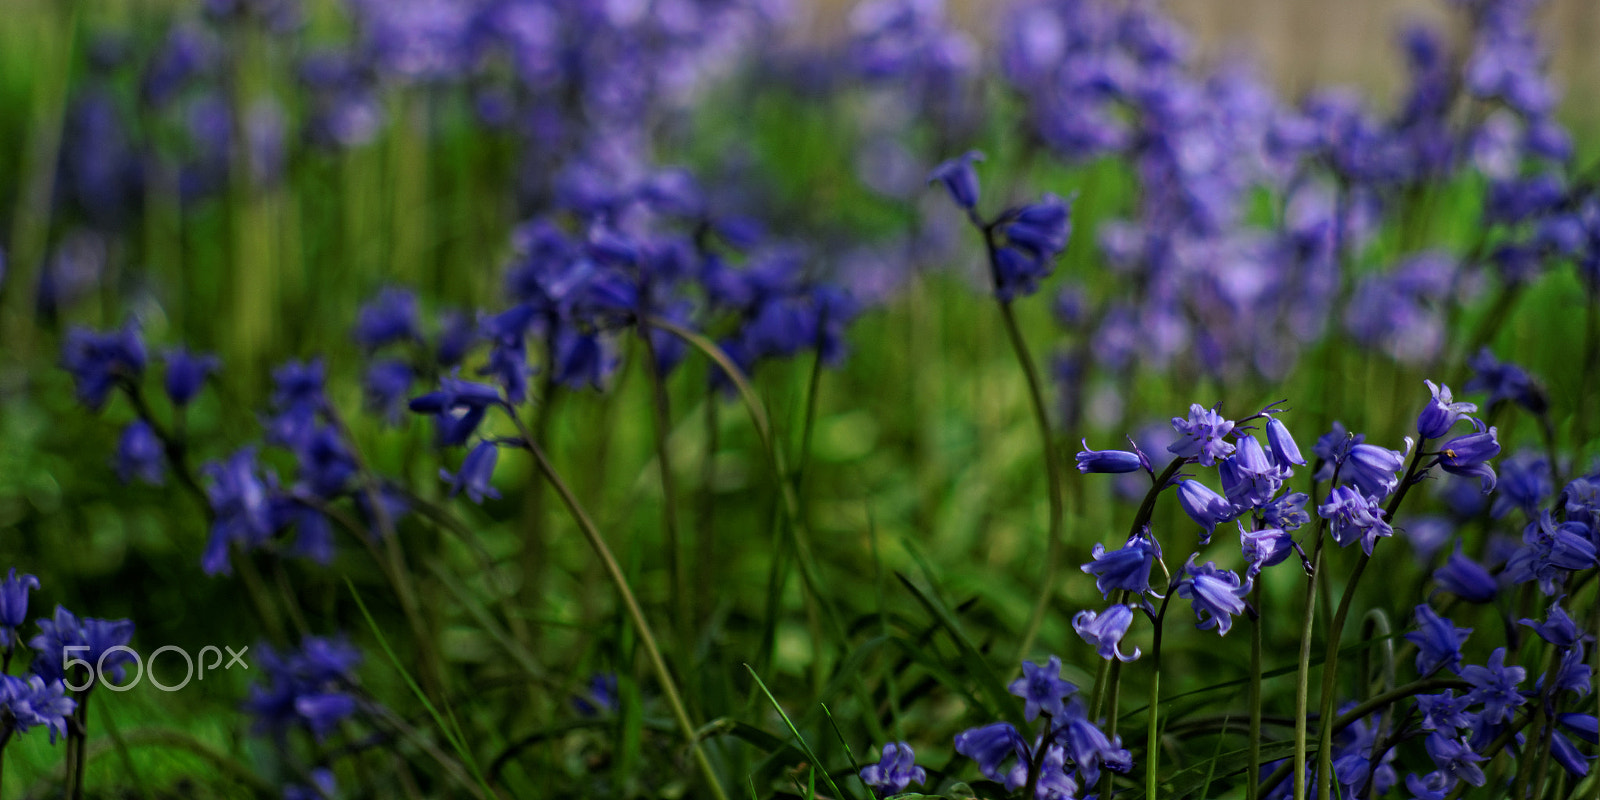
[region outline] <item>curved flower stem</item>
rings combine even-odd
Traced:
[[[1256,800],[1259,796],[1256,782],[1260,774],[1261,754],[1263,623],[1266,615],[1261,613],[1262,594],[1261,582],[1258,578],[1251,590],[1251,603],[1259,615],[1251,624],[1251,651],[1249,700],[1250,708],[1249,735],[1249,763],[1246,784],[1246,800]],[[1155,796],[1147,793],[1147,797]]]
[[[507,407],[506,414],[514,423],[525,440],[525,447],[534,457],[539,470],[555,491],[602,564],[617,591],[636,630],[640,642],[655,672],[672,713],[683,733],[698,768],[716,800],[727,800],[727,796],[696,735],[697,727],[691,719],[678,691],[670,670],[658,646],[651,627],[628,584],[624,573],[592,520],[536,443],[529,438],[529,432],[519,417]]]
[[[1330,623],[1326,638],[1326,655],[1323,667],[1321,706],[1319,719],[1326,720],[1332,718],[1337,687],[1338,652],[1342,630],[1354,598],[1355,591],[1371,558],[1371,554],[1363,551],[1346,584],[1337,609]],[[1323,725],[1319,731],[1319,742],[1317,780],[1319,800],[1330,800],[1332,788],[1332,729]],[[1385,509],[1385,518],[1391,521],[1414,483],[1426,449],[1424,440],[1414,446],[1410,462],[1404,476]]]
[[[1058,455],[1038,372],[1009,302],[1001,300],[999,306],[1012,347],[1026,378],[1030,400],[1045,456],[1047,489],[1049,508],[1048,534],[1043,578],[1037,599],[1028,619],[1015,661],[1019,664],[1029,653],[1040,629],[1053,592],[1062,554],[1065,508]]]

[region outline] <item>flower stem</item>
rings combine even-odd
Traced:
[[[1312,570],[1306,585],[1304,611],[1297,675],[1293,771],[1293,800],[1305,800],[1307,792],[1306,775],[1310,656],[1319,584],[1324,570],[1323,545],[1327,520],[1321,519],[1314,540],[1311,558]]]
[[[682,554],[677,518],[676,494],[669,443],[671,421],[669,399],[662,373],[661,363],[647,328],[640,328],[638,337],[644,349],[646,365],[651,380],[654,439],[662,494],[662,521],[669,581],[669,588],[674,616],[674,630],[680,644],[687,644],[693,640],[693,626],[686,567]]]
[[[701,746],[695,725],[689,716],[670,671],[653,635],[652,629],[628,584],[624,573],[592,520],[536,443],[530,437],[525,425],[509,408],[507,413],[525,440],[527,449],[534,457],[540,472],[551,485],[597,556],[617,591],[636,630],[640,642],[655,672],[671,711],[683,733],[696,764],[715,800],[728,800],[714,769]]]
[[[1250,706],[1249,739],[1249,764],[1246,783],[1246,800],[1256,800],[1259,796],[1257,785],[1260,773],[1261,758],[1262,698],[1262,672],[1263,626],[1265,615],[1261,613],[1261,581],[1257,580],[1251,591],[1251,603],[1260,615],[1253,622],[1251,628],[1251,652],[1249,702]],[[1155,796],[1147,793],[1147,797]]]
[[[1146,755],[1146,787],[1145,798],[1158,798],[1157,790],[1159,757],[1159,687],[1164,621],[1170,599],[1173,593],[1170,585],[1154,622],[1154,627],[1151,662],[1152,670],[1148,700],[1148,713]]]

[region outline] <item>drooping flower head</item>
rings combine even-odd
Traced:
[[[1455,627],[1449,619],[1441,618],[1428,604],[1419,604],[1413,611],[1419,630],[1406,634],[1405,638],[1419,647],[1416,664],[1419,675],[1429,675],[1442,668],[1457,672],[1462,659],[1460,649],[1473,629]]]
[[[1072,624],[1074,629],[1086,642],[1095,647],[1101,658],[1109,660],[1114,658],[1126,662],[1136,660],[1141,654],[1136,646],[1131,654],[1123,654],[1120,649],[1120,644],[1130,627],[1134,616],[1132,606],[1117,604],[1100,613],[1090,610],[1080,611],[1074,618]]]
[[[1373,497],[1364,495],[1353,487],[1341,485],[1330,491],[1327,502],[1317,508],[1319,515],[1330,521],[1330,530],[1336,540],[1342,548],[1359,541],[1365,553],[1370,556],[1378,539],[1392,535],[1393,529],[1384,518],[1386,512]]]
[[[1192,555],[1184,569],[1185,577],[1178,582],[1177,594],[1191,602],[1198,621],[1197,628],[1203,630],[1216,629],[1220,635],[1225,635],[1231,628],[1233,617],[1245,612],[1247,605],[1244,598],[1251,591],[1251,582],[1241,580],[1237,574],[1217,567],[1213,561],[1201,566],[1195,566],[1196,555]]]
[[[1424,381],[1433,396],[1418,417],[1417,426],[1419,434],[1423,439],[1433,439],[1442,437],[1462,418],[1477,411],[1477,406],[1471,403],[1454,401],[1449,386],[1437,385],[1430,381]]]
[[[10,568],[4,581],[0,581],[0,645],[8,650],[13,647],[16,641],[17,631],[26,621],[30,590],[40,589],[40,582],[36,576],[29,574],[18,575],[15,568]]]
[[[1096,543],[1091,550],[1093,560],[1081,567],[1083,572],[1096,576],[1096,585],[1107,598],[1112,590],[1123,590],[1141,594],[1149,590],[1149,575],[1154,562],[1160,558],[1160,546],[1145,530],[1129,538],[1124,547],[1114,551],[1107,551],[1102,544]]]

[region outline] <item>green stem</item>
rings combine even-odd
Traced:
[[[507,414],[525,440],[526,448],[534,457],[540,472],[554,489],[590,546],[596,554],[622,600],[648,658],[656,674],[671,711],[684,735],[692,755],[703,777],[716,800],[729,800],[696,734],[697,727],[691,720],[650,626],[618,563],[588,514],[534,441],[520,418],[506,408]]]
[[[1249,764],[1246,783],[1246,800],[1255,800],[1260,796],[1256,785],[1260,774],[1261,757],[1263,625],[1265,617],[1262,613],[1261,582],[1258,578],[1251,592],[1251,603],[1259,615],[1253,622],[1251,628],[1251,652],[1249,701],[1250,705],[1249,740]],[[1146,797],[1155,797],[1148,793]]]
[[[654,421],[653,430],[658,469],[663,496],[662,509],[662,521],[668,570],[669,588],[674,616],[674,629],[680,643],[685,645],[693,640],[692,612],[687,588],[689,584],[677,520],[676,489],[671,460],[669,437],[671,430],[670,401],[663,378],[660,361],[647,329],[640,327],[638,336],[645,353],[645,367],[650,375]]]
[[[1152,670],[1148,701],[1148,714],[1146,752],[1146,798],[1157,798],[1159,754],[1159,686],[1164,620],[1173,588],[1169,586],[1154,623],[1154,627],[1151,662]]]
[[[1324,570],[1323,544],[1325,536],[1326,520],[1319,520],[1311,557],[1312,570],[1307,580],[1297,676],[1294,742],[1293,777],[1293,790],[1294,800],[1305,800],[1307,792],[1306,779],[1306,766],[1308,747],[1309,680],[1310,658],[1319,584]],[[1265,785],[1258,790],[1264,792],[1269,790]]]

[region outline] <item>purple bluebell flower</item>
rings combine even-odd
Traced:
[[[1575,746],[1567,736],[1558,729],[1549,731],[1550,741],[1550,757],[1571,775],[1578,778],[1588,775],[1589,763],[1595,756],[1586,756]]]
[[[589,682],[587,691],[583,694],[573,696],[572,701],[574,707],[581,716],[594,717],[604,713],[615,713],[619,707],[618,680],[616,672],[602,672],[592,676]]]
[[[1192,404],[1187,419],[1176,417],[1172,418],[1172,425],[1181,438],[1167,449],[1177,457],[1196,459],[1201,466],[1212,467],[1220,459],[1231,455],[1236,447],[1225,438],[1234,432],[1235,423],[1222,417],[1215,408],[1207,409],[1197,404]]]
[[[6,578],[0,582],[0,645],[9,651],[17,640],[17,631],[26,621],[30,590],[38,590],[41,584],[36,576],[29,574],[18,576],[15,568],[10,568]]]
[[[306,636],[297,652],[280,653],[265,645],[258,646],[256,659],[261,671],[260,679],[250,687],[249,696],[242,706],[254,717],[254,728],[259,732],[269,732],[278,735],[292,727],[300,727],[310,732],[319,740],[359,710],[359,704],[349,690],[355,684],[355,670],[360,661],[360,653],[342,640]]]
[[[1096,585],[1106,598],[1114,590],[1123,590],[1141,594],[1149,590],[1149,574],[1155,560],[1160,558],[1160,545],[1146,530],[1129,538],[1123,547],[1113,551],[1107,551],[1103,545],[1096,543],[1091,550],[1092,561],[1081,566],[1081,570],[1096,577]]]
[[[1561,650],[1561,656],[1555,672],[1553,687],[1555,692],[1571,692],[1579,698],[1587,697],[1591,691],[1591,669],[1585,657],[1585,649],[1581,641],[1572,647]],[[1541,675],[1535,685],[1536,693],[1544,689],[1545,677]]]
[[[1497,481],[1496,474],[1487,461],[1500,453],[1500,446],[1497,440],[1497,428],[1491,427],[1487,430],[1452,438],[1441,447],[1440,466],[1446,471],[1459,476],[1480,478],[1483,494],[1493,492]]]
[[[1500,362],[1487,347],[1467,362],[1474,371],[1474,376],[1465,386],[1466,392],[1485,392],[1489,395],[1485,405],[1492,409],[1496,404],[1508,401],[1513,402],[1535,414],[1541,414],[1548,409],[1548,397],[1542,385],[1522,367],[1510,362]]]
[[[310,784],[289,784],[284,789],[283,800],[327,800],[338,796],[338,791],[335,775],[330,769],[318,767],[311,770],[308,774]]]
[[[1396,489],[1399,483],[1398,471],[1404,466],[1405,458],[1412,446],[1412,441],[1408,436],[1406,440],[1407,447],[1405,452],[1392,450],[1358,441],[1351,446],[1340,470],[1340,482],[1354,484],[1366,496],[1380,501]]]
[[[1569,482],[1563,491],[1558,501],[1565,510],[1569,521],[1588,525],[1593,536],[1600,537],[1600,475],[1579,477]]]
[[[464,459],[458,473],[453,476],[444,469],[440,469],[440,478],[452,484],[450,494],[453,497],[464,490],[473,502],[481,504],[485,496],[496,499],[501,497],[491,484],[494,468],[498,455],[498,446],[492,442],[483,441],[473,448]]]
[[[1475,786],[1483,786],[1487,780],[1478,763],[1488,759],[1477,753],[1464,741],[1459,738],[1436,731],[1426,738],[1425,745],[1428,753],[1440,773]]]
[[[1450,774],[1440,771],[1434,771],[1422,776],[1412,773],[1407,774],[1405,782],[1407,789],[1416,800],[1445,800],[1458,783],[1457,779]]]
[[[301,487],[319,498],[331,499],[342,494],[358,469],[355,458],[335,427],[331,425],[316,425],[293,446],[297,459],[297,478]]]
[[[366,407],[381,416],[389,425],[396,425],[401,421],[408,397],[415,379],[415,375],[410,365],[400,359],[376,359],[366,369],[362,382]]]
[[[1484,707],[1480,718],[1490,723],[1510,722],[1514,709],[1524,704],[1525,700],[1518,688],[1526,676],[1526,671],[1521,667],[1503,665],[1507,650],[1502,647],[1493,652],[1485,665],[1469,665],[1460,671],[1460,677],[1473,686],[1467,697],[1473,704],[1481,703]]]
[[[1365,553],[1370,556],[1378,538],[1392,536],[1392,527],[1384,520],[1385,512],[1376,500],[1359,492],[1353,487],[1340,485],[1331,491],[1326,502],[1317,509],[1320,516],[1329,521],[1332,534],[1342,548],[1360,540]]]
[[[36,673],[25,678],[0,674],[0,717],[5,717],[18,733],[26,733],[31,727],[42,726],[48,729],[51,745],[55,743],[57,736],[67,733],[67,718],[76,708],[76,700],[66,696],[66,689],[61,679],[47,680]]]
[[[1329,432],[1319,437],[1312,449],[1315,456],[1323,463],[1313,478],[1318,481],[1330,480],[1337,468],[1345,462],[1352,448],[1364,440],[1364,435],[1351,433],[1338,421],[1334,421]]]
[[[1089,449],[1085,439],[1082,443],[1084,449],[1076,454],[1077,467],[1081,473],[1114,474],[1127,473],[1150,468],[1148,462],[1141,453],[1118,450],[1108,450],[1096,451]]]
[[[483,420],[491,406],[506,405],[499,389],[494,386],[447,377],[440,380],[440,389],[411,399],[407,405],[412,412],[434,415],[440,446],[459,446],[465,444]]]
[[[1197,480],[1189,479],[1178,482],[1178,496],[1180,504],[1186,514],[1204,529],[1202,544],[1208,542],[1218,524],[1233,520],[1241,512],[1224,498]]]
[[[1109,660],[1114,658],[1126,662],[1136,660],[1140,655],[1140,649],[1135,647],[1131,655],[1120,652],[1120,644],[1132,623],[1133,611],[1131,607],[1123,604],[1115,604],[1099,614],[1091,610],[1083,610],[1074,616],[1072,624],[1074,629],[1086,642],[1095,647],[1101,658]]]
[[[1219,462],[1219,473],[1227,500],[1236,508],[1259,508],[1270,502],[1292,471],[1285,466],[1281,466],[1272,459],[1254,436],[1247,435],[1238,437],[1235,454]]]
[[[1455,627],[1449,619],[1441,618],[1427,603],[1415,606],[1414,613],[1419,630],[1405,635],[1406,639],[1419,647],[1416,663],[1416,669],[1420,675],[1429,675],[1442,668],[1457,672],[1462,659],[1460,649],[1473,629]]]
[[[1507,562],[1503,577],[1514,584],[1538,581],[1541,589],[1547,595],[1554,595],[1568,572],[1594,567],[1597,563],[1596,546],[1586,525],[1576,522],[1556,523],[1547,509],[1537,521],[1529,523],[1524,530],[1523,545],[1515,551]]]
[[[1052,656],[1042,665],[1032,662],[1023,662],[1023,675],[1008,686],[1009,693],[1025,699],[1024,713],[1027,720],[1031,721],[1042,713],[1058,719],[1065,712],[1064,701],[1078,690],[1076,686],[1060,677],[1062,665],[1059,657]]]
[[[1578,644],[1583,636],[1577,625],[1560,605],[1560,597],[1548,607],[1546,621],[1541,623],[1531,619],[1519,619],[1519,624],[1532,628],[1546,642],[1561,648],[1571,648]]]
[[[1455,524],[1445,517],[1434,515],[1412,518],[1394,526],[1406,534],[1406,539],[1419,561],[1430,561],[1437,552],[1447,543],[1457,539]]]
[[[620,365],[620,360],[598,334],[585,333],[564,325],[556,335],[552,378],[557,382],[570,388],[577,389],[587,386],[599,391],[604,389],[605,380]]]
[[[860,779],[881,796],[887,796],[903,792],[911,783],[924,784],[926,780],[926,771],[921,767],[915,765],[915,755],[913,749],[906,742],[896,742],[884,745],[879,763],[867,766],[860,771]]]
[[[1186,577],[1178,581],[1177,594],[1192,603],[1198,622],[1196,627],[1201,630],[1217,629],[1219,635],[1225,635],[1231,629],[1232,617],[1244,613],[1247,605],[1244,599],[1251,589],[1251,581],[1243,581],[1233,572],[1217,568],[1213,561],[1199,567],[1195,565],[1196,555],[1192,554],[1184,569]]]
[[[1044,755],[1039,764],[1039,771],[1035,786],[1035,800],[1069,800],[1077,796],[1079,785],[1068,771],[1068,758],[1065,747],[1054,742],[1047,742]],[[1027,769],[1019,762],[1007,776],[1005,783],[1009,790],[1015,791],[1025,785],[1027,780]]]
[[[164,391],[175,406],[182,407],[192,402],[203,388],[206,380],[220,369],[221,363],[216,356],[208,354],[193,354],[180,346],[167,351],[165,355],[166,369],[164,376]]]
[[[506,398],[514,404],[526,401],[530,377],[533,371],[528,359],[527,336],[535,321],[537,312],[532,305],[522,304],[502,313],[483,317],[480,321],[481,334],[491,343],[490,357],[486,365],[478,371],[480,375],[493,376],[504,389]]]
[[[1563,728],[1571,732],[1581,739],[1591,744],[1600,744],[1600,720],[1595,715],[1573,712],[1567,712],[1556,715],[1557,723]]]
[[[1499,481],[1490,510],[1491,515],[1498,520],[1514,509],[1520,509],[1529,520],[1537,517],[1540,509],[1554,491],[1549,460],[1530,451],[1524,451],[1501,461]]]
[[[1302,491],[1279,496],[1261,509],[1265,521],[1268,527],[1278,528],[1287,531],[1293,531],[1310,521],[1310,516],[1305,510],[1305,505],[1309,499],[1308,495]]]
[[[1442,588],[1469,602],[1480,604],[1492,602],[1497,593],[1498,589],[1494,576],[1484,567],[1464,554],[1458,541],[1455,551],[1447,560],[1445,564],[1435,571],[1433,576]]]
[[[1024,759],[1029,758],[1029,749],[1024,739],[1010,723],[998,722],[989,725],[964,731],[955,737],[954,744],[956,752],[977,762],[980,773],[992,780],[1003,781],[1007,772],[1003,766],[1013,758]]]
[[[70,329],[62,349],[62,365],[74,378],[77,398],[94,412],[100,410],[118,380],[136,381],[142,374],[147,362],[147,354],[137,326],[130,324],[118,331],[98,333],[81,328]]]
[[[1246,580],[1253,580],[1264,569],[1284,562],[1295,549],[1291,534],[1283,529],[1269,527],[1247,532],[1241,523],[1240,528],[1242,553],[1248,565]]]
[[[148,484],[157,486],[164,485],[166,462],[163,444],[148,423],[141,419],[132,422],[125,428],[119,438],[115,461],[116,471],[121,482],[128,485],[135,477]]]
[[[393,287],[388,287],[359,309],[353,336],[357,343],[370,352],[388,344],[421,339],[417,298],[411,291]]]
[[[1303,466],[1307,463],[1295,441],[1285,425],[1275,415],[1267,421],[1267,437],[1274,463],[1286,469],[1290,464]]]
[[[458,366],[471,348],[478,340],[478,330],[470,315],[458,312],[446,312],[439,316],[439,331],[434,352],[436,360],[441,367],[449,368]]]
[[[319,411],[327,405],[325,392],[326,376],[326,366],[322,359],[318,358],[307,362],[289,361],[274,369],[272,376],[274,387],[271,401],[274,408],[281,410],[304,408]]]
[[[1046,192],[1039,202],[1021,207],[1011,217],[1011,221],[1002,228],[1009,245],[1020,249],[1038,261],[1047,260],[1064,250],[1070,238],[1072,205],[1075,198],[1063,198]]]
[[[309,729],[317,741],[321,741],[342,722],[355,714],[357,707],[355,698],[343,692],[325,692],[327,693],[301,694],[294,699],[294,710],[308,730]]]
[[[1465,415],[1477,412],[1477,406],[1471,403],[1454,401],[1449,387],[1445,385],[1436,385],[1430,381],[1423,381],[1433,396],[1418,417],[1417,425],[1420,436],[1424,439],[1433,439],[1443,437]]]
[[[1429,695],[1418,695],[1416,699],[1418,710],[1422,716],[1420,724],[1423,730],[1433,731],[1438,730],[1452,734],[1471,725],[1471,715],[1466,711],[1470,704],[1466,697],[1457,698],[1451,688],[1442,693]]]
[[[259,474],[260,468],[253,448],[242,448],[223,462],[210,462],[201,471],[212,479],[206,491],[215,517],[209,541],[202,559],[203,570],[209,575],[230,574],[229,547],[236,542],[246,549],[258,546],[266,541],[277,527],[271,500],[270,480],[264,480]]]
[[[1066,710],[1066,724],[1060,727],[1055,738],[1065,747],[1067,754],[1079,767],[1080,777],[1085,785],[1093,785],[1099,781],[1100,769],[1104,767],[1120,773],[1126,773],[1132,766],[1131,752],[1121,747],[1120,738],[1116,740],[1108,738],[1102,730],[1087,718],[1083,704],[1080,700],[1074,700]]]
[[[96,677],[119,682],[125,677],[124,665],[135,661],[135,654],[127,648],[135,629],[131,620],[80,619],[58,604],[52,618],[36,620],[41,632],[28,642],[28,647],[37,654],[32,669],[47,682],[63,680],[68,658],[80,659],[96,667]],[[66,647],[85,648],[68,651]]]
[[[975,207],[979,197],[980,187],[977,175],[973,164],[984,159],[982,152],[974,150],[942,163],[931,172],[929,180],[942,183],[958,207],[971,212]]]

